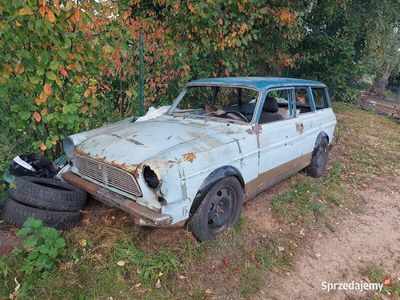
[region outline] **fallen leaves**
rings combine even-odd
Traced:
[[[124,262],[126,261],[120,260],[117,262],[117,265],[121,267],[125,266],[126,263]]]
[[[162,284],[161,286],[161,282],[160,279],[158,279],[155,286],[157,287],[155,288],[159,288],[157,289],[161,288]]]
[[[383,282],[384,286],[391,286],[392,284],[392,278],[390,276],[386,276],[383,278]]]
[[[223,257],[222,262],[224,266],[224,267],[228,267],[230,263],[229,258],[227,257]]]
[[[61,263],[60,262],[59,269],[63,271],[72,269],[73,265],[73,263],[68,261],[69,262],[65,262]]]
[[[86,247],[87,245],[87,240],[85,239],[81,239],[79,242],[80,246],[82,247]]]

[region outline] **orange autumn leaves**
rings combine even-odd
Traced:
[[[38,97],[36,97],[34,101],[37,107],[38,105],[38,107],[42,104],[46,102],[47,102],[47,97],[51,95],[52,93],[52,87],[47,83],[45,83],[43,87],[43,90]],[[35,121],[39,123],[44,115],[46,115],[48,111],[47,110],[45,107],[41,112],[42,113],[36,112],[38,111],[33,112],[32,117]]]
[[[23,73],[24,72],[24,68],[23,65],[19,64],[17,64],[14,69],[15,73],[19,75]]]
[[[37,112],[35,111],[32,116],[33,118],[36,122],[40,122],[41,120],[41,115]]]
[[[278,13],[279,17],[282,23],[291,24],[294,22],[295,16],[290,12],[286,9],[282,9],[278,11]]]

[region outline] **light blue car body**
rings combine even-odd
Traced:
[[[331,108],[326,86],[322,82],[298,79],[265,77],[240,77],[236,78],[215,78],[195,80],[188,83],[182,92],[173,103],[167,113],[154,119],[134,123],[131,119],[104,127],[70,136],[68,148],[70,163],[70,171],[65,180],[86,190],[99,200],[122,209],[133,215],[138,224],[150,226],[163,226],[182,225],[190,217],[201,198],[199,194],[204,194],[211,184],[226,176],[236,176],[242,184],[245,199],[251,198],[265,189],[297,172],[310,164],[314,148],[319,139],[326,138],[330,144],[334,137],[336,118]],[[179,115],[173,113],[180,100],[185,96],[188,87],[207,86],[238,87],[253,89],[259,93],[252,119],[249,123],[219,119],[214,117]],[[289,118],[280,121],[262,124],[258,124],[267,92],[280,89],[289,90],[291,110]],[[310,112],[297,114],[295,96],[295,88],[305,88],[310,99]],[[316,109],[312,88],[324,89],[327,105],[322,109]],[[157,188],[152,188],[146,183],[143,173],[146,166],[155,172],[160,182]],[[126,180],[134,182],[137,186],[131,190],[127,184]],[[85,168],[85,173],[80,171],[78,167]],[[124,190],[118,188],[121,184]]]

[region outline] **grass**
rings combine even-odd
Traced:
[[[273,208],[278,216],[286,222],[308,223],[306,218],[311,216],[315,218],[327,216],[330,210],[333,206],[338,206],[346,202],[351,196],[349,191],[343,187],[340,181],[342,170],[342,163],[335,161],[329,173],[324,177],[316,179],[303,175],[297,179],[292,181],[291,186],[284,192],[273,197],[272,202]]]
[[[391,282],[385,285],[380,293],[377,292],[368,296],[367,299],[374,300],[380,300],[387,299],[387,296],[389,296],[393,299],[398,299],[400,296],[400,279],[387,273],[383,268],[372,263],[369,263],[361,269],[360,272],[363,277],[368,278],[369,282],[380,283]]]
[[[267,270],[273,270],[278,268],[285,269],[290,268],[293,262],[293,248],[287,236],[278,234],[271,237],[265,241],[265,245],[259,249],[257,258],[261,266]]]
[[[255,294],[262,288],[262,284],[263,282],[260,276],[259,277],[259,272],[257,268],[252,264],[248,263],[245,263],[243,273],[238,286],[240,296],[247,298]]]
[[[270,219],[285,230],[263,228],[254,224],[246,211],[236,227],[216,241],[199,244],[186,230],[149,229],[136,227],[125,213],[99,205],[90,207],[84,212],[84,219],[81,226],[62,233],[67,242],[67,248],[56,268],[45,276],[36,273],[26,276],[19,271],[20,262],[12,256],[0,260],[0,270],[8,270],[6,276],[0,273],[0,298],[6,297],[15,290],[15,277],[21,284],[18,294],[20,299],[92,299],[96,298],[131,299],[162,299],[249,298],[259,293],[268,272],[283,272],[291,269],[302,240],[300,229],[312,230],[313,225],[328,226],[343,207],[355,209],[354,189],[363,189],[369,182],[400,175],[400,125],[391,119],[361,110],[351,105],[335,103],[338,120],[337,132],[338,144],[332,149],[327,176],[317,179],[311,178],[304,174],[299,174],[283,183],[287,187],[278,189],[270,202],[262,198],[258,210],[267,211],[271,207]],[[371,269],[365,276],[373,278],[381,276],[378,271]],[[397,293],[397,284],[392,292]]]

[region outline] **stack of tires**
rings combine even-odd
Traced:
[[[49,226],[59,229],[66,229],[76,225],[81,221],[81,214],[80,210],[84,207],[87,196],[84,191],[69,184],[52,179],[31,177],[16,177],[16,187],[10,190],[10,196],[6,201],[3,208],[2,217],[7,223],[20,227],[24,223],[26,219],[31,218],[39,219]]]

